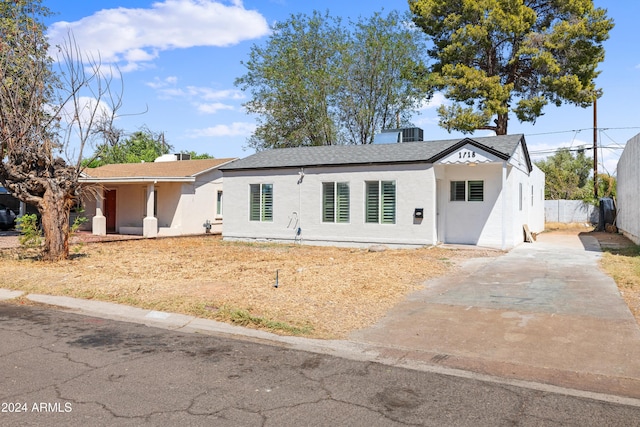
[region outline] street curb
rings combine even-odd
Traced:
[[[290,349],[338,357],[356,361],[377,363],[402,368],[517,387],[631,406],[640,407],[640,399],[616,395],[569,388],[527,380],[504,378],[492,375],[461,369],[431,364],[421,357],[411,357],[412,352],[402,349],[344,340],[325,340],[277,335],[269,332],[251,329],[193,316],[143,309],[107,302],[77,299],[69,297],[38,294],[26,294],[21,291],[13,291],[0,288],[0,301],[24,296],[31,301],[55,306],[62,310],[84,315],[145,325],[170,330],[188,333],[206,334],[238,338],[263,344],[283,346]]]
[[[7,300],[17,298],[25,294],[23,291],[17,291],[5,289],[0,288],[0,301],[5,300]]]

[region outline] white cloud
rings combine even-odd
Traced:
[[[204,87],[188,86],[187,90],[190,95],[206,100],[232,99],[236,100],[243,99],[244,95],[241,91],[232,89],[224,90],[214,90],[210,88]]]
[[[148,86],[154,89],[160,89],[164,88],[168,86],[172,86],[176,84],[178,80],[176,76],[170,76],[163,79],[161,79],[157,77],[151,82],[144,83]]]
[[[245,9],[240,0],[234,0],[227,4],[214,0],[164,0],[153,4],[149,9],[138,8],[134,9],[126,8],[105,9],[75,22],[56,22],[49,27],[49,38],[52,46],[63,44],[70,31],[84,53],[99,57],[106,63],[120,63],[123,71],[141,68],[138,63],[151,61],[156,58],[165,50],[203,46],[214,46],[221,47],[234,45],[242,41],[261,37],[269,33],[269,28],[266,19],[256,11]]]
[[[157,78],[152,82],[148,82],[147,85],[157,90],[159,98],[164,99],[173,99],[180,98],[188,100],[197,110],[200,114],[215,114],[221,111],[228,110],[234,110],[239,107],[219,101],[226,100],[236,101],[245,98],[242,92],[234,89],[222,90],[216,90],[207,87],[189,86],[183,89],[175,86],[176,78],[171,77],[163,80]]]
[[[188,136],[192,138],[207,137],[223,137],[244,136],[248,136],[252,134],[256,127],[255,123],[243,122],[235,122],[230,125],[218,125],[202,129],[196,129],[189,132]]]
[[[215,102],[217,103],[199,104],[197,108],[200,113],[209,114],[214,114],[219,111],[226,110],[233,110],[234,108],[233,106],[221,103]]]
[[[67,125],[71,125],[77,120],[85,127],[98,117],[105,116],[111,116],[112,112],[112,108],[102,100],[99,101],[94,98],[85,96],[78,97],[78,107],[77,111],[72,102],[66,103],[60,111],[60,119]]]
[[[419,108],[421,110],[425,110],[438,108],[442,105],[447,105],[449,102],[445,97],[443,93],[439,92],[436,92],[431,99],[424,102]]]

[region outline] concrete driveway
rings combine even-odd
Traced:
[[[560,386],[640,398],[640,329],[612,279],[599,270],[600,247],[595,237],[566,234],[546,233],[539,236],[537,242],[520,246],[498,258],[476,259],[459,266],[457,273],[427,282],[424,289],[414,294],[393,309],[375,326],[352,334],[349,339],[370,346],[384,357],[404,358],[407,362],[418,361],[516,379],[538,381]]]

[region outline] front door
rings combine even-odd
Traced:
[[[105,190],[104,197],[104,212],[106,219],[106,233],[116,233],[116,190]]]

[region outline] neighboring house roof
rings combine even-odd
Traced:
[[[358,165],[402,163],[415,163],[419,162],[432,163],[467,144],[473,145],[506,160],[512,156],[520,145],[525,153],[529,172],[532,168],[523,134],[511,135],[414,142],[408,142],[387,144],[313,146],[273,149],[259,152],[246,158],[237,160],[219,168],[223,171],[257,169],[287,168],[321,166]]]
[[[85,168],[79,182],[86,182],[90,183],[101,182],[143,182],[154,181],[173,182],[180,181],[185,182],[194,181],[197,176],[235,160],[234,158],[224,158],[220,159],[185,160],[181,161],[161,162],[130,163],[126,164],[110,164],[95,168]]]

